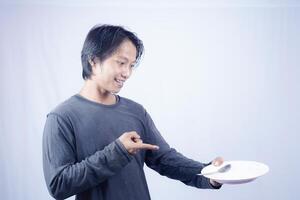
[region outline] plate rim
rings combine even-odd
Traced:
[[[237,162],[241,162],[254,163],[258,164],[266,168],[265,172],[257,176],[255,176],[244,178],[240,178],[230,179],[226,178],[226,179],[215,178],[211,177],[213,175],[202,175],[205,176],[207,178],[209,178],[221,182],[219,181],[234,182],[241,182],[249,180],[250,182],[252,179],[254,180],[268,173],[269,171],[269,166],[264,163],[256,161],[248,160],[231,160],[229,161],[224,161],[222,165],[217,167],[216,169],[220,168],[225,165]],[[202,174],[203,172],[203,170],[208,167],[210,167],[213,165],[211,164],[209,165],[204,167],[201,171]]]

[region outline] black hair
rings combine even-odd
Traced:
[[[82,74],[83,79],[89,79],[92,74],[92,68],[89,61],[94,61],[95,58],[98,58],[102,62],[109,57],[116,51],[123,41],[127,39],[131,41],[135,45],[137,53],[136,58],[136,65],[138,65],[144,50],[143,42],[137,37],[135,33],[127,30],[123,26],[107,25],[95,25],[89,32],[86,37],[81,53],[81,60],[83,69]]]

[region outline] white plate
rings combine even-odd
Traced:
[[[210,165],[202,169],[201,173],[206,177],[214,180],[220,183],[225,184],[239,184],[246,183],[252,181],[261,176],[265,174],[269,171],[269,167],[265,164],[253,161],[225,161],[221,166],[217,167]],[[231,168],[227,172],[221,173],[211,173],[228,164],[231,164]],[[209,173],[211,174],[206,174]]]

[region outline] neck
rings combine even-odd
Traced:
[[[99,87],[90,80],[86,80],[82,88],[79,93],[79,94],[85,98],[95,102],[107,105],[111,105],[116,103],[116,99],[115,95],[108,91],[104,89]]]

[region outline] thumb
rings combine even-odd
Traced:
[[[216,158],[212,161],[213,166],[214,165],[215,166],[219,166],[223,164],[224,160],[222,157],[218,157]]]
[[[127,132],[129,133],[129,137],[133,140],[138,139],[140,139],[140,135],[136,132],[134,131],[130,131],[132,132]]]

